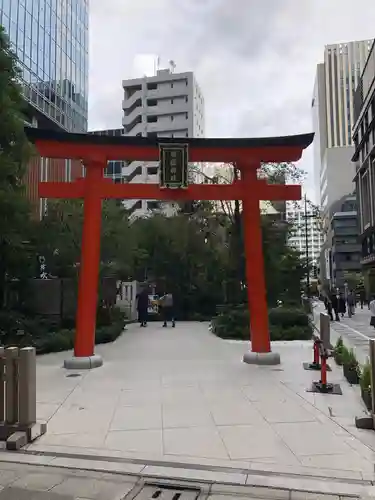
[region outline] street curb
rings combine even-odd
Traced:
[[[103,460],[51,455],[52,456],[30,454],[26,452],[0,452],[0,469],[2,463],[12,463],[16,466],[52,467],[56,469],[62,469],[79,472],[83,476],[94,472],[112,474],[140,480],[144,482],[176,484],[200,484],[205,486],[210,485],[210,492],[226,494],[238,494],[267,498],[266,491],[273,490],[282,494],[282,498],[294,499],[307,497],[295,495],[299,492],[303,494],[310,493],[325,495],[335,495],[354,498],[358,498],[364,495],[375,494],[375,488],[372,480],[346,480],[342,478],[337,478],[296,474],[283,474],[279,472],[239,469],[226,467],[206,468],[195,468],[186,464],[159,465],[152,465],[146,462],[135,464],[134,461],[108,462]],[[280,496],[271,496],[276,499]]]

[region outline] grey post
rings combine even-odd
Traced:
[[[374,416],[375,408],[375,399],[374,395],[375,381],[375,339],[370,339],[369,342],[370,363],[371,369],[371,385],[372,405],[372,413]]]
[[[9,347],[5,349],[5,376],[6,380],[5,385],[5,422],[8,424],[13,424],[17,422],[18,418],[18,369],[17,365],[18,357],[18,347]]]
[[[4,347],[0,347],[0,422],[4,422],[5,420],[5,360]]]
[[[324,347],[327,351],[331,349],[330,336],[330,318],[328,314],[324,313],[320,313],[320,338],[322,342]]]
[[[19,350],[19,422],[21,426],[23,425],[27,426],[36,422],[36,351],[34,347],[26,347]]]

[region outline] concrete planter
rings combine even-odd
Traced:
[[[359,384],[359,376],[357,367],[352,367],[344,364],[343,367],[343,373],[348,382],[353,385]]]
[[[364,403],[367,409],[370,411],[372,406],[372,398],[371,389],[365,389],[361,388],[361,396]]]

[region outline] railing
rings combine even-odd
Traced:
[[[34,347],[27,347],[19,349],[18,347],[0,347],[0,439],[7,440],[7,449],[18,449],[42,434],[46,433],[46,424],[36,425],[36,351]]]

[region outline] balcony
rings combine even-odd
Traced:
[[[128,109],[135,105],[136,101],[138,100],[142,101],[142,97],[143,95],[142,90],[137,90],[139,91],[135,91],[129,98],[125,99],[123,99],[122,104],[122,108],[125,109],[123,110]]]
[[[127,115],[124,114],[122,118],[122,122],[123,126],[128,128],[133,126],[141,121],[142,121],[142,115],[145,111],[143,109],[139,107],[135,107],[131,113]]]
[[[177,97],[183,97],[187,95],[188,91],[188,87],[182,86],[184,87],[168,88],[160,88],[153,90],[148,90],[146,95],[148,99],[156,99],[160,98],[161,99]]]
[[[181,113],[188,113],[189,110],[188,103],[182,103],[180,104],[173,104],[157,106],[148,106],[147,109],[147,115],[150,116],[156,115],[160,116],[167,115],[171,115]]]
[[[351,261],[341,260],[338,262],[334,261],[332,264],[332,268],[333,270],[344,271],[357,271],[361,269],[361,265],[359,260],[357,261]]]
[[[361,245],[358,243],[347,243],[345,244],[337,244],[333,245],[332,250],[333,253],[360,253],[361,251]]]

